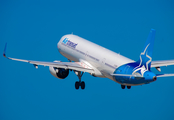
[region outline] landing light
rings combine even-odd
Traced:
[[[38,69],[38,65],[34,64],[33,64],[36,69]]]

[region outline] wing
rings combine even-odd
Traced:
[[[90,67],[84,63],[82,62],[59,62],[61,61],[57,62],[47,62],[39,61],[27,60],[14,58],[8,57],[6,56],[6,52],[5,54],[7,44],[6,43],[4,51],[3,56],[8,59],[17,61],[26,62],[32,64],[37,68],[39,66],[37,65],[48,66],[60,68],[71,69],[77,71],[81,71],[91,73],[91,74],[94,73],[94,70]]]
[[[174,60],[164,60],[160,61],[152,61],[151,63],[151,67],[156,67],[165,66],[174,65]]]

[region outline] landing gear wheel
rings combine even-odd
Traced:
[[[124,89],[125,89],[125,85],[121,85],[121,88]]]
[[[78,89],[79,89],[80,84],[77,80],[77,82],[75,82],[75,88]]]
[[[79,71],[75,71],[74,69],[74,73],[78,76],[79,79],[80,80],[75,83],[75,88],[78,89],[79,89],[79,86],[81,86],[81,89],[85,89],[85,82],[83,80],[81,83],[81,78],[84,72]]]
[[[85,89],[85,82],[83,80],[81,83],[81,89]]]
[[[127,89],[131,89],[131,86],[127,86]]]

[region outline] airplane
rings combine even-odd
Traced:
[[[82,90],[85,89],[85,82],[81,80],[83,73],[87,72],[88,73],[93,76],[98,77],[104,78],[108,78],[120,84],[122,89],[129,89],[133,86],[148,84],[157,80],[157,77],[165,77],[174,76],[174,74],[156,74],[151,71],[151,67],[155,67],[161,73],[161,66],[165,66],[174,65],[174,60],[170,60],[152,61],[152,55],[155,37],[156,29],[151,29],[142,52],[140,53],[139,60],[135,61],[123,56],[103,47],[89,41],[76,35],[72,34],[64,35],[57,44],[58,52],[69,60],[69,62],[63,62],[59,61],[49,62],[37,61],[20,59],[8,57],[6,56],[6,52],[7,42],[4,49],[3,56],[8,59],[17,61],[26,62],[34,65],[35,68],[38,68],[38,65],[48,66],[51,74],[55,77],[59,79],[65,79],[69,75],[69,71],[73,71],[78,77],[79,81],[75,81],[75,89],[79,89],[80,86]]]

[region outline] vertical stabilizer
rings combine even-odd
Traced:
[[[155,35],[156,32],[155,29],[151,29],[151,30],[146,41],[143,51],[141,52],[139,60],[136,62],[140,65],[137,67],[143,67],[143,66],[147,69],[145,70],[150,70],[151,67],[152,55],[154,45]]]

